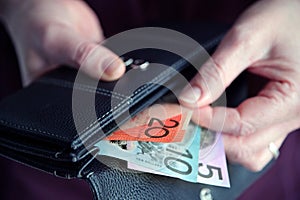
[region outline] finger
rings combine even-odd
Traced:
[[[261,35],[255,34],[255,32],[247,26],[236,25],[225,37],[216,51],[210,59],[199,69],[199,73],[194,77],[190,83],[191,87],[187,86],[183,91],[180,98],[180,102],[184,105],[190,107],[199,107],[210,104],[218,98],[224,91],[227,86],[244,70],[253,63],[263,57],[269,49],[268,40],[265,40],[263,34]]]
[[[269,149],[269,144],[273,142],[276,146],[279,149],[285,139],[290,132],[294,130],[298,123],[296,119],[291,121],[285,122],[268,128],[262,129],[254,134],[247,136],[236,136],[225,134],[223,134],[223,138],[224,146],[227,156],[230,161],[238,163],[253,171],[259,171],[275,157]]]
[[[75,51],[73,58],[80,68],[82,70],[92,77],[103,80],[108,81],[115,80],[119,78],[124,74],[125,70],[125,66],[122,60],[116,55],[108,49],[100,45],[93,43],[88,42],[86,43],[81,43]]]
[[[280,123],[284,120],[288,121],[293,118],[297,117],[297,97],[296,90],[290,87],[289,84],[282,82],[271,82],[256,96],[248,99],[241,103],[237,108],[215,107],[207,106],[195,109],[193,115],[193,120],[200,125],[217,131],[221,131],[235,135],[248,135],[256,132],[260,129],[275,124]]]
[[[74,67],[80,68],[86,73],[92,77],[108,81],[114,80],[122,76],[125,71],[125,66],[121,59],[116,55],[108,49],[98,43],[94,38],[92,39],[81,36],[80,35],[65,27],[54,27],[53,30],[47,31],[49,32],[45,40],[44,49],[47,49],[48,53],[50,50],[50,56],[53,60],[57,62],[61,62],[69,64]]]
[[[231,162],[236,162],[242,165],[246,168],[252,171],[257,172],[261,171],[273,158],[274,160],[274,156],[272,153],[269,149],[268,144],[264,149],[250,156],[246,159],[242,159],[242,161],[236,160],[229,158],[231,156],[228,156],[228,160],[233,161]],[[280,146],[281,146],[285,138],[281,138],[273,142],[278,150]]]

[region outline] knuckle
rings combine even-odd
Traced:
[[[212,96],[220,94],[225,90],[224,81],[224,74],[223,70],[221,66],[217,64],[208,64],[204,66],[203,66],[200,71],[200,76],[198,79],[203,81],[203,84],[207,92],[209,92]]]
[[[276,100],[285,103],[299,102],[297,101],[299,98],[299,92],[294,84],[287,82],[281,82],[276,85],[277,86],[277,90],[279,94],[277,95],[279,100]],[[297,106],[296,104],[295,106]],[[291,107],[293,107],[292,105]]]
[[[260,92],[259,95],[267,98],[270,105],[272,105],[277,113],[280,113],[282,117],[296,117],[292,115],[295,114],[298,116],[300,110],[299,103],[299,92],[297,88],[293,83],[286,81],[281,81],[283,82],[277,81],[279,82],[273,82],[267,85],[265,89]]]
[[[233,110],[235,111],[226,113],[227,117],[226,115],[227,124],[230,124],[231,130],[229,131],[236,135],[241,136],[246,136],[254,133],[257,131],[256,127],[252,124],[248,122],[243,119],[239,110]]]
[[[237,151],[235,159],[241,162],[247,162],[250,156],[250,153],[251,151],[247,149],[241,149],[243,150],[239,149],[241,150]]]
[[[67,25],[62,23],[51,23],[41,27],[41,41],[42,49],[46,50],[49,49],[56,49],[57,41],[56,41],[59,35],[65,29],[67,29]]]
[[[238,131],[239,135],[244,136],[246,136],[252,134],[256,132],[256,130],[255,126],[250,123],[245,121],[241,121],[239,124],[239,128]]]
[[[241,24],[240,25],[236,25],[230,30],[229,35],[232,47],[235,48],[239,49],[242,48],[248,48],[253,42],[253,34],[254,34],[251,29],[247,28],[245,25]]]
[[[74,62],[80,66],[84,63],[87,58],[96,47],[94,44],[88,42],[84,42],[80,44],[79,44],[75,50],[74,54],[72,59],[73,61]]]
[[[214,74],[215,72],[218,79],[219,77],[219,81],[221,81],[222,90],[223,88],[224,90],[227,85],[225,87],[225,83],[229,82],[226,79],[226,73],[221,63],[222,62],[219,62],[216,58],[214,61],[214,66],[212,68],[214,72]]]
[[[261,91],[260,95],[263,95],[267,97],[272,100],[272,103],[276,104],[281,103],[287,100],[288,98],[286,97],[292,97],[296,95],[297,93],[296,89],[295,88],[292,84],[283,81],[281,82],[277,81],[279,82],[273,82],[266,86],[268,87],[264,88],[266,89]]]

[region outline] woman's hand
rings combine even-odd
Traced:
[[[222,129],[226,153],[230,160],[237,162],[254,171],[260,171],[273,157],[267,146],[273,141],[279,149],[289,132],[300,127],[300,26],[299,22],[300,16],[300,0],[264,0],[256,3],[243,14],[228,33],[212,57],[213,62],[207,62],[191,82],[194,88],[193,93],[187,89],[182,92],[181,103],[195,109],[193,119],[201,125],[213,129],[219,129],[220,124],[224,123]],[[257,95],[242,102],[237,108],[215,107],[210,106],[224,91],[227,86],[244,70],[246,70],[269,79],[268,83]]]
[[[122,61],[111,51],[100,45],[100,42],[104,39],[101,27],[94,13],[83,1],[75,0],[2,0],[3,8],[1,17],[6,25],[15,45],[20,64],[22,77],[24,85],[28,84],[37,77],[61,64],[67,64],[77,68],[81,67],[86,73],[95,78],[105,80],[114,80],[120,77],[125,71],[125,67]]]

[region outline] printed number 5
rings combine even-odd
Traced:
[[[204,178],[209,178],[213,177],[214,174],[212,173],[214,173],[213,170],[217,170],[218,174],[218,176],[219,180],[223,180],[221,169],[221,168],[210,165],[206,165],[206,169],[208,170],[208,173],[206,174],[204,174],[200,172],[200,168],[201,168],[205,167],[202,163],[199,163],[198,174],[200,176]]]

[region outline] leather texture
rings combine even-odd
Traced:
[[[233,199],[237,199],[242,193],[249,186],[271,167],[274,163],[271,163],[262,171],[258,173],[251,172],[239,165],[228,164],[228,168],[231,182],[231,188],[224,188],[216,186],[186,182],[179,179],[167,177],[146,173],[141,173],[131,170],[126,169],[126,163],[127,162],[107,157],[99,157],[93,161],[89,167],[88,174],[86,178],[92,188],[94,199],[108,200],[135,199],[142,199],[149,200],[156,199],[167,200],[171,199],[178,200],[186,199],[193,200],[207,200],[212,199],[216,200]],[[208,196],[201,196],[201,192],[205,191],[209,190],[210,192]]]

